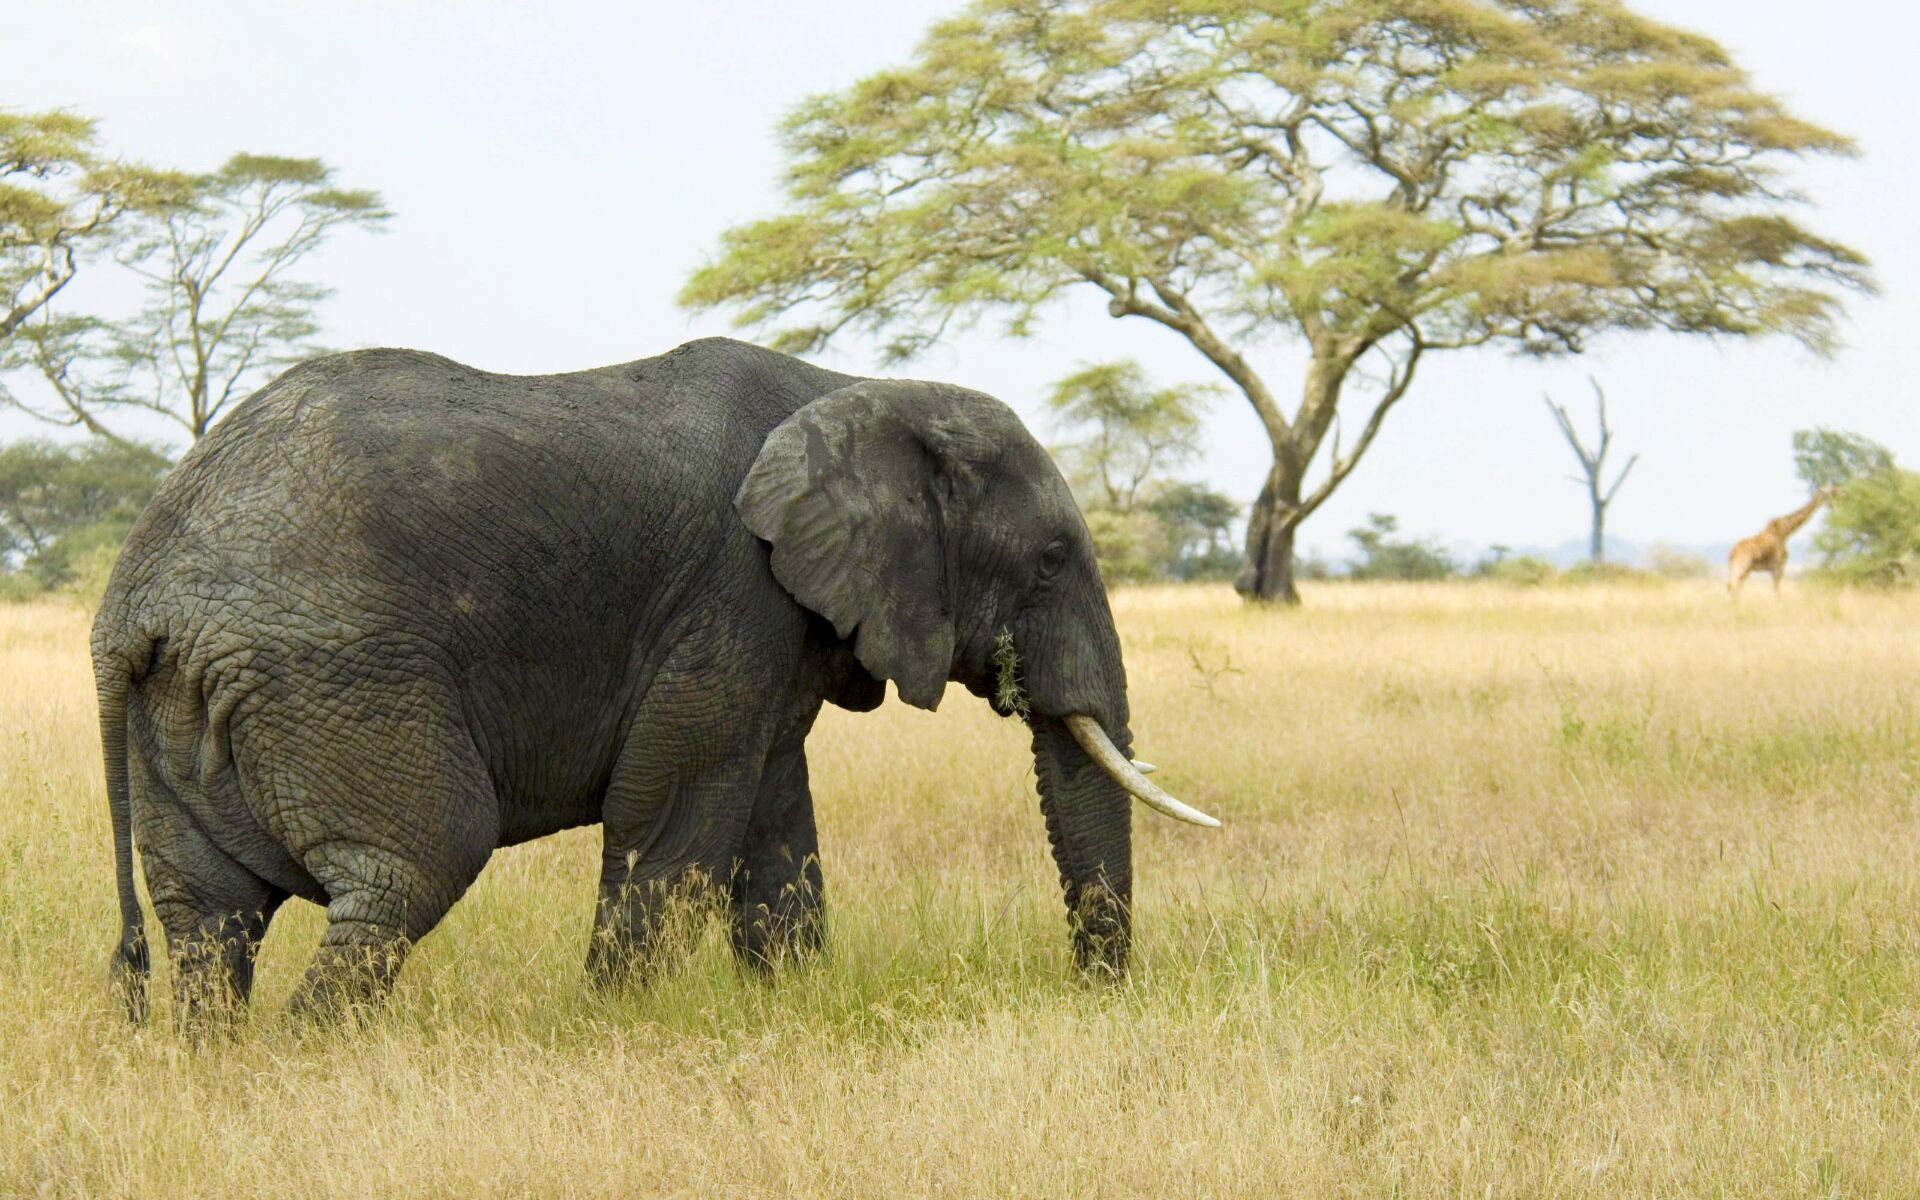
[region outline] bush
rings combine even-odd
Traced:
[[[1818,571],[1823,577],[1842,582],[1881,586],[1910,585],[1920,581],[1920,472],[1890,467],[1847,484],[1831,501],[1826,525],[1814,536],[1814,548],[1824,559]]]
[[[1577,564],[1569,568],[1559,576],[1561,582],[1572,585],[1607,583],[1655,584],[1665,582],[1664,578],[1652,572],[1616,563],[1596,563],[1589,560]]]
[[[154,448],[97,440],[79,443],[57,443],[41,440],[21,441],[0,450],[0,598],[21,599],[53,590],[97,598],[126,534],[165,476],[170,462]]]
[[[1654,575],[1671,580],[1690,580],[1708,578],[1713,572],[1712,564],[1703,556],[1678,550],[1661,543],[1653,546],[1649,552],[1646,569]]]
[[[1235,577],[1244,559],[1231,540],[1231,525],[1239,514],[1240,504],[1197,483],[1178,481],[1156,486],[1143,508],[1160,524],[1166,553],[1161,569],[1166,576],[1180,580],[1220,580]]]
[[[1431,539],[1396,539],[1390,536],[1398,530],[1397,519],[1389,514],[1370,514],[1368,526],[1350,530],[1348,535],[1361,552],[1361,558],[1349,564],[1349,578],[1360,580],[1420,581],[1446,579],[1455,573],[1456,565],[1448,554]]]
[[[128,524],[116,522],[98,525],[69,534],[60,541],[58,574],[43,576],[43,586],[48,590],[76,598],[95,607],[103,596],[129,529]]]
[[[1477,564],[1474,572],[1477,577],[1509,586],[1525,587],[1540,586],[1554,581],[1559,575],[1558,569],[1546,559],[1531,555],[1487,559]]]
[[[1296,556],[1295,565],[1295,579],[1310,581],[1326,581],[1336,578],[1338,574],[1333,563],[1326,559],[1317,555]]]
[[[1109,585],[1149,581],[1161,576],[1167,554],[1164,526],[1147,512],[1124,513],[1104,508],[1094,508],[1083,513],[1094,543],[1096,558],[1103,580]]]

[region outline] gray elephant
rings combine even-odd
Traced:
[[[1047,829],[1065,891],[1077,961],[1089,969],[1124,970],[1130,934],[1130,793],[1188,821],[1215,823],[1163,794],[1129,760],[1128,702],[1119,645],[1087,529],[1050,457],[1002,403],[956,386],[848,377],[739,342],[711,338],[632,364],[563,375],[510,378],[423,353],[380,349],[328,357],[291,369],[246,402],[187,455],[132,531],[95,622],[93,642],[122,922],[113,973],[135,1018],[144,1011],[148,959],[130,857],[137,836],[151,899],[177,963],[183,1013],[250,992],[254,951],[279,904],[294,895],[326,906],[327,932],[293,1003],[301,1010],[377,1001],[405,957],[475,879],[495,848],[598,821],[605,839],[589,971],[608,982],[641,957],[673,890],[703,880],[727,899],[735,949],[751,965],[809,948],[821,938],[821,885],[804,741],[823,701],[869,711],[890,679],[905,702],[931,710],[951,680],[1028,720]]]

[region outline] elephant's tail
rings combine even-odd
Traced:
[[[131,686],[132,662],[121,649],[95,645],[95,670],[107,793],[114,846],[115,873],[121,920],[120,938],[110,963],[110,978],[132,1021],[143,1022],[147,1011],[147,984],[151,972],[149,950],[144,931],[144,918],[133,880],[132,839],[129,788],[127,701]]]

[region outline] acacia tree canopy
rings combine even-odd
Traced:
[[[1571,353],[1610,329],[1732,336],[1786,333],[1822,354],[1833,347],[1840,292],[1872,286],[1863,256],[1800,225],[1783,167],[1801,155],[1852,153],[1847,139],[1798,118],[1760,91],[1712,40],[1658,24],[1608,0],[979,0],[929,33],[910,63],[802,103],[784,123],[787,211],[724,233],[718,256],[687,281],[683,304],[732,306],[742,325],[774,329],[776,347],[806,352],[846,329],[884,336],[891,357],[910,356],[954,328],[992,317],[1025,334],[1045,307],[1076,291],[1103,295],[1110,315],[1153,322],[1184,338],[1247,399],[1267,432],[1274,459],[1250,518],[1242,591],[1255,598],[1292,600],[1293,532],[1355,468],[1428,352],[1500,342],[1529,353]],[[1246,357],[1278,334],[1303,340],[1310,362],[1291,402]],[[1370,394],[1344,449],[1336,418],[1348,390]],[[1372,387],[1347,387],[1370,356],[1377,364]]]
[[[0,111],[0,345],[69,284],[86,252],[103,245],[128,213],[159,211],[180,202],[188,186],[186,177],[111,160],[100,151],[95,122],[72,113],[61,111],[35,113]]]
[[[1209,389],[1184,384],[1154,389],[1137,361],[1126,360],[1084,366],[1056,383],[1046,401],[1058,421],[1085,436],[1057,450],[1056,457],[1064,457],[1070,477],[1101,506],[1130,514],[1141,498],[1142,488],[1168,469],[1184,464],[1196,455]]]
[[[331,290],[294,276],[294,268],[341,228],[379,229],[391,216],[378,193],[338,187],[331,168],[319,160],[239,153],[208,175],[173,175],[169,201],[130,214],[109,231],[113,259],[142,282],[146,303],[136,312],[116,319],[62,311],[45,302],[35,320],[21,322],[0,345],[0,368],[37,374],[47,397],[36,404],[16,393],[0,393],[0,401],[49,424],[82,427],[97,437],[124,440],[114,418],[138,410],[164,417],[196,441],[227,408],[285,366],[316,353],[317,308]]]

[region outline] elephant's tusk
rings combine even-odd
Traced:
[[[1158,770],[1157,766],[1153,763],[1135,759],[1131,760],[1134,767],[1143,775],[1149,775]]]
[[[1146,779],[1144,773],[1116,748],[1095,718],[1084,714],[1074,714],[1064,718],[1065,724],[1086,753],[1117,783],[1137,799],[1164,815],[1193,824],[1215,828],[1220,827],[1221,821],[1175,799]]]

